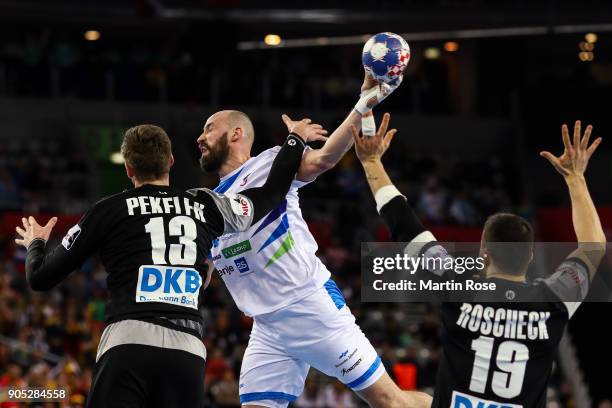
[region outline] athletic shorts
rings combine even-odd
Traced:
[[[329,280],[323,287],[311,295],[278,311],[263,315],[256,316],[248,345],[242,363],[239,388],[240,400],[243,405],[251,404],[274,408],[285,407],[302,393],[306,376],[311,366],[329,376],[335,377],[350,388],[357,391],[367,388],[374,383],[384,374],[385,370],[376,351],[357,324],[341,293],[333,280]]]
[[[206,352],[201,340],[190,334],[145,322],[133,320],[125,320],[109,325],[104,331],[98,350],[98,355],[86,407],[91,408],[162,408],[202,408],[204,404],[204,381]]]

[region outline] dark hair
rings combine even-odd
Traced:
[[[487,219],[484,226],[483,239],[486,251],[495,265],[500,268],[503,272],[510,274],[520,274],[527,266],[531,259],[533,249],[534,233],[532,226],[523,218],[514,214],[504,213],[499,213],[493,215]]]
[[[171,142],[166,132],[158,126],[145,124],[132,127],[125,132],[121,148],[121,152],[127,164],[133,171],[136,178],[140,181],[148,181],[158,179],[170,172]]]

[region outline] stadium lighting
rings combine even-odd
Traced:
[[[594,49],[594,45],[593,43],[585,42],[584,41],[579,44],[580,51],[593,51]]]
[[[453,41],[446,41],[444,45],[444,50],[448,52],[457,52],[459,49],[459,45],[457,42]]]
[[[110,159],[109,157],[111,163],[119,165],[124,163],[125,161],[123,155],[120,153],[122,152],[114,152],[110,155]]]
[[[276,34],[269,34],[264,37],[264,43],[269,46],[279,46],[282,40],[280,36]]]
[[[583,51],[579,53],[579,59],[584,62],[589,62],[593,60],[594,58],[594,53],[592,52]]]
[[[597,34],[590,32],[592,33],[588,33],[585,35],[585,39],[588,43],[595,44],[593,43],[597,42],[598,38]]]
[[[440,49],[439,49],[435,47],[428,47],[424,52],[424,54],[425,58],[430,59],[438,59],[440,56]]]
[[[84,38],[88,41],[96,41],[100,39],[101,35],[99,31],[93,30],[89,30],[84,33]]]

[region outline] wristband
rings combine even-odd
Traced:
[[[405,198],[397,188],[392,184],[381,187],[376,193],[375,196],[375,200],[378,212],[380,213],[381,209],[390,201],[397,196],[402,196]]]
[[[306,144],[304,140],[301,136],[297,134],[292,132],[287,136],[287,140],[297,140],[305,149]]]

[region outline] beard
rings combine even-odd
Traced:
[[[208,151],[208,154],[205,158],[203,154],[199,160],[201,169],[206,172],[217,173],[225,162],[229,154],[229,145],[227,139],[228,132],[225,132],[220,138],[218,142],[214,145],[210,146],[207,144],[204,145]]]

